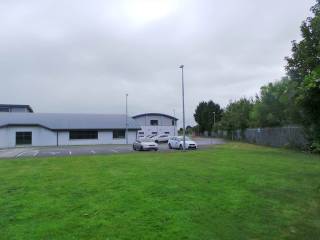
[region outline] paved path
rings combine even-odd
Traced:
[[[132,145],[93,145],[91,146],[72,146],[50,147],[42,147],[22,148],[0,149],[0,159],[11,158],[41,157],[60,156],[70,156],[93,155],[115,154],[122,153],[126,153],[133,152]],[[225,142],[221,139],[194,138],[196,139],[193,139],[197,142],[200,149],[205,148],[211,145],[223,144]],[[169,150],[167,144],[159,144],[159,151],[178,151],[176,150]]]

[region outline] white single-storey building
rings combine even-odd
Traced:
[[[22,146],[51,146],[74,145],[107,144],[125,144],[127,137],[129,145],[137,139],[137,131],[141,129],[137,122],[132,118],[125,115],[105,114],[57,114],[53,113],[9,112],[0,112],[0,148],[8,148]],[[126,119],[127,118],[128,133],[126,137]]]
[[[141,130],[138,131],[138,138],[142,138],[147,136],[150,135],[157,135],[164,134],[168,135],[173,136],[177,135],[177,123],[178,119],[172,116],[166,114],[158,113],[143,113],[145,114],[141,114],[131,117],[136,120],[139,125],[141,126]]]

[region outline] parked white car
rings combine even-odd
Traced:
[[[153,141],[154,140],[148,139],[137,139],[133,144],[133,150],[139,151],[148,150],[153,150],[158,151],[158,144]]]
[[[169,142],[168,141],[170,137],[170,136],[166,134],[161,134],[163,135],[157,135],[153,137],[152,136],[152,140],[153,140],[157,143],[165,142]]]
[[[182,150],[183,148],[183,136],[174,136],[176,137],[171,137],[168,142],[168,145],[169,149],[178,149]],[[190,139],[189,137],[185,137],[185,148],[188,149],[197,149],[198,147],[197,143]]]

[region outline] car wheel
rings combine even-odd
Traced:
[[[181,144],[179,147],[180,150],[183,150],[183,146]]]
[[[168,145],[170,150],[171,148],[172,150],[172,147],[170,143]]]
[[[135,152],[136,149],[134,145],[133,144],[133,149]]]
[[[154,149],[154,151],[158,151],[158,149]]]
[[[143,147],[141,145],[139,150],[142,151],[143,151]]]
[[[159,143],[159,141],[157,140],[155,140],[155,143]]]

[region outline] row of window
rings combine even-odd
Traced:
[[[69,134],[69,139],[72,140],[79,140],[84,139],[88,140],[93,139],[98,139],[98,131],[94,130],[89,130],[91,131],[86,130],[88,131],[70,131]],[[125,130],[113,130],[113,139],[124,139],[125,137]]]
[[[144,135],[144,132],[140,131],[137,133],[140,135]],[[157,132],[152,132],[151,134],[153,135],[157,135],[159,133]],[[170,134],[170,132],[164,132],[164,134]]]
[[[72,140],[87,140],[98,139],[98,131],[94,130],[86,130],[84,131],[70,131],[69,134],[69,139]],[[31,145],[32,143],[32,132],[16,132],[16,145]],[[125,130],[113,130],[113,139],[124,139],[125,137]]]
[[[150,120],[150,125],[153,126],[158,126],[159,124],[158,120]],[[172,126],[176,125],[175,124],[175,122],[173,119],[172,121]]]

